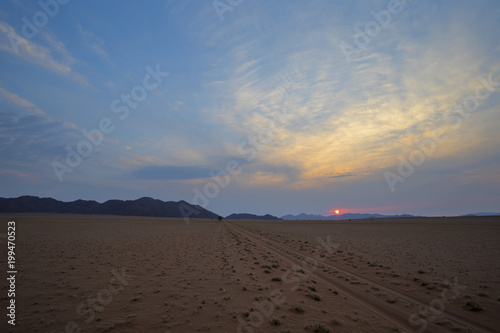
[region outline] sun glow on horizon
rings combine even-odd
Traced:
[[[333,210],[329,211],[332,213],[336,213],[334,214],[338,215],[340,214],[340,210],[338,209]]]

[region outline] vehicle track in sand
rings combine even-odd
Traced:
[[[357,302],[363,308],[398,326],[405,331],[412,332],[418,332],[421,326],[412,326],[409,321],[410,316],[423,308],[429,308],[429,301],[418,296],[371,278],[326,262],[316,257],[321,262],[317,265],[317,269],[309,270],[310,274],[330,286],[340,291],[346,296]],[[313,256],[304,255],[291,247],[254,231],[236,224],[225,222],[225,226],[231,231],[238,233],[263,246],[269,250],[295,264],[300,265],[308,258],[313,258]],[[438,316],[448,321],[447,326],[440,326],[428,320],[425,332],[435,332],[452,331],[452,327],[464,327],[470,329],[474,332],[496,332],[497,330],[463,316],[447,308]],[[358,287],[367,285],[381,292],[377,294],[368,294]],[[379,297],[383,292],[398,300],[398,304],[391,304],[385,299]],[[339,273],[344,277],[348,277],[348,279],[335,278],[335,273]],[[356,285],[351,283],[356,279]]]

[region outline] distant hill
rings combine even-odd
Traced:
[[[398,215],[386,215],[366,213],[349,213],[337,215],[324,216],[322,215],[314,215],[302,213],[298,215],[291,215],[291,214],[280,217],[285,220],[338,220],[355,219],[378,218],[404,217],[416,217],[413,215],[406,214]]]
[[[280,218],[267,214],[262,216],[251,214],[247,214],[245,213],[237,214],[234,213],[226,217],[226,219],[244,219],[251,220],[249,219],[256,220],[280,220]]]
[[[176,218],[183,218],[181,207],[184,212],[188,212],[190,218],[217,218],[218,215],[205,209],[198,205],[192,205],[184,201],[175,202],[171,201],[166,202],[156,199],[145,197],[135,200],[109,200],[101,204],[95,201],[83,200],[78,200],[70,202],[64,202],[49,198],[41,198],[34,196],[23,196],[16,198],[0,198],[0,213],[43,213],[88,214],[118,215],[129,216],[173,217]]]
[[[292,214],[286,215],[281,217],[281,219],[288,220],[323,220],[328,219],[328,218],[322,215],[318,215],[301,213],[302,214],[296,215],[290,215]]]
[[[462,216],[500,216],[500,213],[481,212],[477,213],[464,215]]]

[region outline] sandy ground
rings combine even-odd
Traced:
[[[63,215],[2,215],[0,234],[2,281],[6,281],[7,253],[7,221],[16,220],[16,327],[6,324],[9,286],[4,282],[1,294],[2,313],[0,332],[331,332],[500,332],[500,218],[429,218],[338,221],[238,221],[192,220],[190,224],[177,219]]]

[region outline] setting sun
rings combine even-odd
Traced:
[[[336,215],[337,213],[337,216],[340,212],[338,209],[334,211]]]

